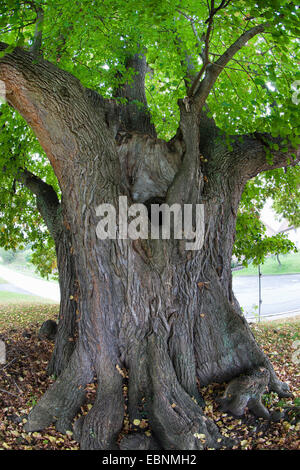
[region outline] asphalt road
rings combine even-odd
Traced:
[[[60,298],[60,292],[58,283],[38,279],[27,276],[0,265],[0,277],[10,284],[2,284],[4,290],[9,290],[8,285],[11,285],[23,291],[19,293],[27,293],[45,298],[51,300],[55,302],[59,302]]]
[[[300,274],[292,275],[263,275],[261,278],[261,297],[262,301],[261,308],[261,315],[273,315],[286,312],[286,316],[294,316],[300,313]],[[233,290],[244,312],[248,317],[258,313],[258,309],[254,307],[259,305],[259,283],[258,276],[241,276],[233,278]]]
[[[25,290],[8,283],[4,283],[6,284],[0,284],[0,291],[10,292],[13,293],[17,293],[25,295],[32,295],[31,293]]]

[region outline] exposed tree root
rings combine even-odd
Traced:
[[[270,417],[269,412],[264,406],[261,401],[262,394],[267,390],[270,374],[266,368],[262,367],[243,375],[232,380],[228,385],[223,396],[217,400],[220,404],[223,411],[228,411],[236,416],[240,416],[244,414],[246,407],[250,410],[257,416],[267,419]]]
[[[131,350],[127,352],[126,366],[129,370],[128,393],[128,410],[130,421],[141,419],[146,412],[153,434],[152,438],[136,434],[123,437],[119,448],[117,442],[122,429],[125,411],[122,387],[123,378],[120,367],[113,362],[102,341],[102,347],[94,357],[93,368],[89,357],[84,349],[77,346],[66,369],[33,409],[30,414],[25,429],[30,432],[40,430],[55,422],[58,431],[63,432],[74,429],[74,438],[80,443],[81,449],[107,450],[118,449],[139,449],[194,450],[226,448],[232,447],[233,441],[221,435],[217,426],[203,414],[201,397],[196,388],[196,373],[193,360],[190,365],[190,347],[184,347],[180,353],[180,342],[174,335],[174,347],[170,341],[170,331],[161,324],[151,334],[137,342],[132,341]],[[231,380],[219,402],[223,410],[241,417],[247,408],[257,416],[267,419],[273,419],[261,401],[262,395],[269,386],[281,396],[290,396],[288,387],[278,380],[271,364],[251,336],[246,337],[247,329],[241,321],[243,330],[239,332],[237,338],[245,340],[240,348],[231,327],[231,343],[224,337],[214,336],[215,340],[225,344],[236,352],[229,357],[225,356],[220,361],[218,355],[214,355],[211,361],[212,367],[203,369],[200,374],[208,380],[206,373],[215,370],[217,378],[223,377],[221,366],[228,366],[228,371],[224,370],[224,374],[231,372]],[[93,380],[95,371],[97,375],[98,387],[95,403],[88,414],[79,418],[75,423],[73,429],[72,423],[85,400],[85,385]],[[248,352],[248,364],[245,355],[246,348]],[[215,381],[209,375],[210,382]],[[200,350],[196,352],[199,358]]]
[[[25,426],[25,431],[30,432],[41,430],[55,422],[57,430],[62,433],[72,429],[72,422],[86,398],[85,387],[93,378],[93,374],[91,369],[89,360],[83,350],[79,353],[78,349],[75,350],[69,363],[66,369],[56,381],[41,398],[38,403],[31,411],[28,417],[28,420]]]
[[[54,350],[48,365],[47,369],[47,373],[49,376],[53,375],[57,378],[63,371],[66,368],[74,350],[75,343],[71,335],[64,331],[61,333],[60,323],[55,344]],[[73,341],[69,340],[72,339]]]
[[[158,444],[155,439],[151,436],[149,436],[149,437],[142,433],[136,433],[134,434],[130,434],[126,436],[121,440],[120,445],[120,450],[161,450],[160,446]]]
[[[136,419],[143,419],[141,412],[143,405],[142,401],[146,394],[146,391],[148,387],[147,368],[147,357],[145,349],[145,341],[140,341],[140,344],[135,344],[131,351],[128,363],[129,374],[128,379],[128,413],[130,421],[132,422]]]
[[[219,448],[223,446],[228,446],[229,442],[223,438],[215,424],[203,415],[202,410],[197,403],[181,386],[178,381],[171,361],[163,345],[153,335],[149,340],[149,356],[151,360],[149,367],[150,376],[152,381],[151,396],[148,397],[149,405],[149,421],[155,437],[159,438],[159,441],[163,449],[192,450],[199,450],[207,448]]]
[[[280,381],[277,377],[272,365],[268,359],[267,359],[266,363],[268,367],[269,373],[270,371],[269,391],[272,391],[278,394],[279,398],[289,398],[293,396],[291,392],[287,383]]]
[[[116,373],[113,381],[106,380],[99,384],[97,394],[96,400],[93,406],[79,426],[81,427],[80,444],[81,449],[85,450],[89,449],[93,450],[118,449],[116,442],[123,425],[124,413],[124,401],[122,393],[122,378]],[[77,428],[77,440],[79,437],[78,432],[80,428]]]
[[[193,340],[186,326],[183,322],[176,322],[176,325],[173,325],[172,335],[168,343],[168,347],[170,351],[170,357],[178,380],[182,387],[190,396],[195,398],[199,406],[204,407],[205,405],[204,401],[198,389],[196,379],[196,364]]]
[[[195,330],[195,355],[197,362],[197,375],[201,387],[213,382],[225,382],[233,380],[228,387],[230,388],[241,380],[240,375],[244,374],[243,382],[249,376],[248,385],[251,386],[250,371],[254,371],[252,379],[256,381],[261,373],[257,372],[262,368],[266,370],[265,375],[268,379],[266,385],[270,391],[276,392],[280,398],[287,398],[292,396],[287,384],[279,380],[270,361],[258,345],[245,318],[232,306],[221,290],[215,289],[205,293],[206,314],[197,318]],[[233,409],[243,409],[247,406],[263,416],[268,416],[257,403],[255,404],[244,394],[232,404]]]

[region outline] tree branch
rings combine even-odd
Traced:
[[[37,15],[36,19],[36,23],[34,36],[33,43],[30,49],[30,53],[31,51],[35,57],[38,57],[41,53],[42,37],[42,33],[44,18],[44,12],[42,8],[37,6],[36,11]]]
[[[180,37],[177,32],[175,32],[176,36],[175,41],[176,46],[179,53],[184,53],[185,58],[181,60],[181,64],[184,69],[185,67],[185,74],[183,78],[185,84],[186,90],[188,90],[193,79],[194,73],[195,68],[192,60],[192,56],[185,50],[182,50],[182,41]]]
[[[84,159],[77,142],[81,140],[81,144],[85,139],[85,157],[94,152],[92,139],[87,138],[86,128],[90,131],[101,144],[112,160],[118,165],[117,156],[113,143],[113,138],[106,120],[106,108],[111,100],[101,99],[95,91],[92,98],[90,91],[84,87],[76,77],[66,71],[43,59],[36,61],[31,53],[17,47],[12,50],[5,43],[0,43],[0,51],[4,52],[0,58],[0,79],[4,82],[7,102],[22,115],[37,137],[49,160],[59,181],[60,187],[70,187],[69,175],[71,170],[76,171],[75,167]],[[86,115],[93,115],[91,122],[87,123]],[[97,95],[99,99],[93,99]],[[78,129],[76,134],[74,128]]]
[[[140,52],[128,57],[125,63],[126,70],[132,69],[134,74],[131,82],[126,82],[122,85],[113,93],[116,98],[125,98],[128,103],[120,105],[121,113],[121,120],[125,128],[122,130],[133,131],[137,131],[156,136],[155,126],[151,123],[145,91],[145,76],[148,70],[146,59],[143,53]]]
[[[192,92],[196,99],[198,106],[202,107],[204,104],[210,92],[218,77],[228,63],[234,56],[238,51],[242,49],[251,38],[264,31],[269,24],[261,24],[254,27],[242,34],[214,63],[206,65],[206,73],[204,78],[199,84],[199,78],[194,84]]]
[[[56,239],[60,231],[61,226],[61,222],[59,218],[59,213],[60,203],[56,192],[51,185],[47,184],[41,179],[26,169],[20,169],[17,174],[16,179],[31,191],[36,197],[37,207],[44,220],[49,231],[52,237]]]
[[[204,47],[201,55],[203,62],[203,64],[199,72],[196,76],[188,92],[188,96],[190,97],[194,95],[201,79],[210,63],[209,54],[210,38],[213,26],[214,17],[218,11],[227,7],[231,0],[223,0],[217,8],[215,8],[215,4],[214,0],[211,0],[210,5],[208,3],[209,16],[205,23],[208,25],[206,33],[203,38],[204,42]],[[194,24],[192,24],[193,29],[194,31]]]
[[[225,53],[221,55],[213,65],[213,69],[215,65],[224,68],[226,65],[243,46],[251,39],[258,34],[264,31],[269,24],[261,24],[252,28],[244,33],[239,37],[237,41],[230,46]]]
[[[234,142],[232,144],[233,150],[227,153],[227,157],[230,165],[235,171],[241,175],[242,180],[246,181],[260,173],[266,171],[282,167],[294,166],[300,163],[300,146],[296,149],[290,145],[283,146],[288,148],[287,152],[282,152],[279,147],[283,148],[281,139],[272,137],[270,134],[257,132],[253,134],[248,134],[241,136],[236,136]],[[270,151],[270,158],[266,156],[268,147]],[[277,151],[271,148],[271,144],[275,144]],[[293,158],[292,153],[297,157]]]
[[[211,0],[211,5],[209,9],[209,17],[206,23],[208,23],[207,30],[204,39],[204,48],[201,55],[203,62],[203,64],[199,72],[195,78],[188,92],[188,96],[191,97],[194,93],[197,87],[199,82],[205,71],[210,62],[209,59],[209,44],[210,36],[212,29],[214,16],[217,10],[215,10],[214,5],[214,0]]]

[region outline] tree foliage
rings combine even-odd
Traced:
[[[287,0],[248,0],[210,2],[195,0],[170,0],[162,2],[155,0],[133,0],[62,2],[50,0],[3,0],[0,7],[0,26],[1,40],[9,44],[11,50],[17,45],[31,50],[39,61],[39,54],[76,76],[86,86],[94,89],[105,97],[112,97],[120,85],[133,79],[134,70],[125,66],[127,57],[141,50],[146,56],[149,68],[146,80],[147,100],[159,137],[169,139],[176,133],[179,118],[178,99],[185,97],[189,88],[197,85],[197,79],[209,64],[216,61],[244,32],[258,25],[265,25],[264,32],[250,40],[225,67],[207,100],[210,114],[227,137],[228,150],[232,148],[233,136],[245,133],[267,132],[275,138],[281,136],[280,144],[266,141],[265,146],[272,164],[271,150],[286,150],[288,143],[299,146],[299,106],[292,98],[294,82],[300,78],[299,66],[299,10],[295,3]],[[43,274],[49,273],[53,264],[54,246],[36,208],[35,197],[18,182],[17,175],[21,168],[26,168],[59,190],[54,174],[40,146],[23,119],[6,105],[1,105],[0,165],[4,170],[1,175],[1,214],[0,245],[14,250],[30,243],[35,252],[34,260]],[[235,254],[240,259],[262,262],[267,253],[286,252],[294,247],[284,236],[267,237],[257,214],[267,196],[274,198],[274,208],[296,226],[300,224],[299,199],[299,167],[271,170],[249,182],[244,192],[237,223]]]
[[[272,198],[273,202],[273,209],[277,215],[285,217],[292,227],[299,227],[300,223],[300,170],[299,166],[283,168],[268,171],[254,178],[248,182],[243,193],[239,209],[236,228],[236,241],[233,252],[236,258],[246,266],[251,260],[255,265],[262,264],[268,254],[284,254],[290,251],[297,251],[294,243],[289,240],[287,234],[281,233],[271,236],[266,236],[266,227],[260,219],[260,213],[267,198]]]
[[[32,192],[19,182],[18,176],[23,167],[28,169],[54,187],[59,194],[57,181],[52,169],[32,132],[23,119],[7,106],[2,106],[0,121],[1,130],[0,149],[0,163],[2,170],[1,174],[0,205],[1,222],[0,227],[0,246],[8,250],[21,250],[29,246],[33,252],[31,260],[41,275],[48,276],[56,266],[54,241],[50,235],[41,215],[37,209],[36,199]]]

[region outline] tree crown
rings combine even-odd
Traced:
[[[0,7],[0,23],[1,39],[9,45],[2,55],[12,51],[16,45],[32,52],[37,62],[42,57],[76,76],[86,87],[93,88],[105,98],[115,98],[119,103],[126,103],[127,99],[115,93],[126,83],[133,86],[138,72],[128,64],[128,59],[136,54],[144,54],[148,65],[145,81],[145,88],[148,105],[159,137],[170,139],[176,132],[179,120],[178,99],[187,98],[193,100],[202,95],[216,124],[225,134],[229,152],[232,148],[233,136],[259,131],[269,133],[273,138],[281,137],[280,143],[274,141],[267,143],[266,148],[271,164],[273,151],[285,151],[290,143],[297,149],[299,142],[299,112],[296,88],[299,77],[299,9],[295,3],[287,0],[228,1],[169,0],[165,2],[135,0],[63,2],[48,0],[4,0]],[[1,146],[2,184],[1,211],[4,216],[0,238],[1,245],[11,249],[24,242],[24,227],[27,240],[42,247],[36,227],[40,222],[31,192],[20,191],[20,183],[14,183],[19,168],[26,168],[53,186],[59,194],[57,181],[37,141],[23,119],[6,106],[1,106]],[[299,224],[299,167],[287,170],[273,170],[249,183],[242,202],[238,227],[249,226],[250,246],[254,246],[253,240],[263,234],[252,206],[258,208],[266,195],[275,197],[275,208],[295,224]],[[276,239],[274,250],[286,249],[286,243]],[[246,250],[237,238],[236,254]],[[145,104],[136,100],[136,105],[142,108]],[[286,191],[280,191],[284,185]]]

